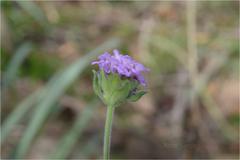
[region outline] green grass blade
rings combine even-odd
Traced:
[[[78,156],[79,154],[79,159],[90,159],[90,156],[94,154],[94,155],[99,156],[99,148],[101,147],[100,144],[100,136],[101,138],[100,134],[95,134],[97,135],[94,135],[91,137],[89,139],[84,145],[85,146],[81,146],[83,147],[77,150],[79,150]]]
[[[42,102],[38,105],[36,106],[32,119],[23,136],[20,140],[19,144],[16,151],[15,156],[17,158],[22,158],[27,152],[33,142],[34,138],[37,134],[39,130],[42,126],[45,120],[48,116],[51,109],[50,107],[52,106],[70,85],[71,84],[76,80],[90,63],[97,55],[106,51],[107,50],[117,47],[119,43],[119,39],[110,39],[110,40],[106,42],[82,58],[78,60],[63,71],[59,76],[56,81],[56,82],[51,85],[47,86],[48,90],[47,94],[44,95]]]
[[[3,76],[3,87],[6,87],[11,84],[12,81],[16,78],[17,72],[19,68],[25,59],[29,54],[31,51],[33,47],[33,45],[31,43],[27,42],[25,43],[23,43],[16,52],[11,60],[8,65],[6,71]]]
[[[20,121],[21,119],[30,108],[31,106],[35,104],[38,98],[42,93],[43,90],[39,90],[35,92],[25,100],[16,107],[16,108],[9,116],[4,122],[1,128],[1,145],[4,142],[11,131],[14,127],[16,123]]]
[[[185,48],[183,48],[179,45],[171,40],[168,39],[163,37],[157,36],[153,36],[152,41],[151,39],[152,44],[163,51],[164,51],[171,54],[174,57],[185,66],[186,65],[185,61],[186,57],[186,52],[188,52],[183,49]]]
[[[59,143],[54,153],[52,154],[51,159],[59,159],[66,158],[70,152],[73,148],[73,146],[74,146],[81,135],[85,127],[86,127],[94,113],[94,110],[99,103],[97,103],[97,100],[94,100],[94,101],[87,106],[86,106],[84,110],[78,117],[73,125],[73,126],[65,135]]]
[[[44,96],[47,92],[47,88],[49,87],[44,87],[40,89],[39,89],[33,93],[28,97],[21,102],[20,104],[15,107],[16,108],[4,121],[1,127],[1,144],[5,141],[7,137],[10,133],[16,124],[21,121],[21,120],[28,111],[33,105],[38,103]],[[53,76],[49,83],[49,85],[54,84],[57,79],[59,75],[59,73],[58,73]]]
[[[32,1],[15,1],[17,2],[19,6],[21,6],[24,10],[26,12],[33,17],[33,19],[39,23],[41,25],[45,25],[47,22],[46,16],[45,15],[41,8],[34,2]]]

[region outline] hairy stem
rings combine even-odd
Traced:
[[[114,112],[114,106],[108,106],[107,109],[107,111],[105,125],[104,138],[104,142],[103,157],[104,160],[109,160],[110,158],[110,152],[111,136],[112,124]]]

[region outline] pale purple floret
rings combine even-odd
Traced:
[[[146,84],[146,82],[143,75],[142,76],[142,72],[146,72],[150,70],[143,65],[134,60],[129,56],[120,54],[118,50],[114,50],[112,55],[108,53],[107,52],[99,56],[97,61],[92,62],[92,65],[98,64],[99,68],[103,70],[104,70],[104,72],[108,74],[111,73],[118,73],[120,76],[132,78],[136,79],[141,85],[145,86]]]

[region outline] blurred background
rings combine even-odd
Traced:
[[[92,85],[92,69],[96,66],[91,66],[90,62],[106,51],[110,52],[114,49],[119,49],[123,54],[128,54],[151,69],[149,73],[145,75],[148,82],[147,94],[135,103],[127,103],[116,109],[114,120],[112,136],[111,157],[118,159],[146,159],[155,158],[159,159],[176,158],[190,159],[199,158],[224,158],[228,159],[239,158],[239,30],[239,1],[203,1],[199,2],[189,1],[157,1],[121,2],[107,1],[101,2],[91,1],[87,2],[81,1],[1,1],[1,158],[39,158],[48,159],[52,158],[71,159],[99,159],[102,155],[102,145],[106,108],[93,92]]]

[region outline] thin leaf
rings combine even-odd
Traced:
[[[17,106],[15,110],[9,115],[2,125],[1,130],[1,145],[4,142],[11,131],[14,127],[16,123],[20,121],[21,119],[30,108],[31,106],[35,104],[37,100],[40,95],[41,93],[42,95],[43,90],[37,90],[39,91],[35,92],[25,100]]]
[[[100,140],[100,136],[101,135],[97,134],[93,136],[89,138],[89,139],[86,143],[82,148],[80,148],[79,158],[84,159],[88,159],[92,158],[90,156],[94,154],[96,155],[97,154],[98,156],[99,152],[99,149],[98,148],[100,147],[99,138]]]
[[[47,21],[46,17],[43,11],[42,10],[35,2],[31,1],[16,1],[27,13],[33,17],[35,21],[36,21],[41,25],[43,26],[46,25]]]
[[[78,117],[73,125],[73,127],[66,133],[57,146],[56,150],[55,151],[51,157],[51,159],[62,159],[67,157],[70,152],[73,148],[77,141],[81,135],[83,131],[86,127],[94,113],[94,110],[99,103],[97,100],[94,100],[94,101],[87,106],[86,106],[84,110]]]
[[[18,48],[13,57],[9,63],[7,67],[6,71],[3,76],[3,87],[6,87],[11,84],[12,81],[16,78],[18,69],[29,54],[33,48],[32,43],[27,42],[25,43],[24,43]]]
[[[47,94],[47,87],[42,87],[44,88],[39,89],[33,93],[28,97],[21,102],[20,104],[15,107],[16,108],[4,121],[1,127],[1,144],[5,141],[7,137],[10,133],[16,124],[21,121],[21,120],[24,116],[34,104],[36,104],[41,101],[45,94]],[[58,73],[54,75],[50,81],[47,83],[50,85],[54,83],[58,79],[59,73],[58,71]]]
[[[164,53],[168,53],[170,54],[174,57],[184,66],[186,66],[186,61],[185,63],[186,55],[186,51],[180,46],[171,40],[168,39],[163,37],[157,36],[153,36],[152,41],[153,45],[164,51],[166,52]]]

